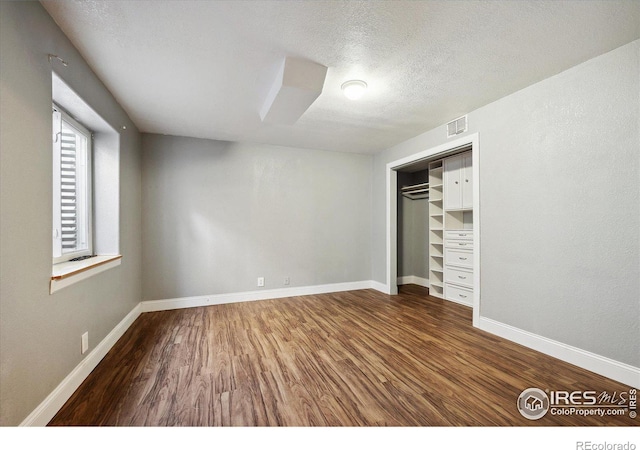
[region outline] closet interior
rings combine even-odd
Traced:
[[[467,146],[445,156],[415,162],[398,170],[398,284],[414,283],[429,287],[429,295],[471,306],[473,299],[473,248],[473,205],[472,150]]]

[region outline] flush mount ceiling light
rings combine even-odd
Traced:
[[[367,88],[367,84],[361,80],[351,80],[342,84],[341,88],[344,94],[347,98],[351,100],[355,100],[359,99],[363,95]]]

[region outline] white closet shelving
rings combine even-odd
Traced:
[[[443,183],[443,161],[440,160],[429,163],[429,241],[429,275],[430,295],[435,297],[444,298],[444,242],[443,238],[444,228],[444,215],[443,202],[444,198]]]
[[[426,174],[413,178],[414,184],[404,186],[399,190],[403,196],[413,199],[428,198],[428,224],[422,225],[428,234],[427,246],[429,294],[434,297],[445,299],[470,306],[473,304],[474,254],[473,227],[472,151],[467,148],[456,154],[435,160],[422,162],[418,168],[428,170],[428,181],[424,183]],[[408,181],[412,177],[403,177]]]
[[[403,186],[401,189],[401,194],[404,196],[413,200],[418,199],[423,199],[429,197],[429,183],[421,183],[417,184],[408,186]]]
[[[471,306],[473,299],[473,250],[474,246],[473,237],[473,216],[472,211],[473,205],[471,151],[445,158],[443,162],[443,172],[444,246],[443,252],[444,256],[443,273],[445,299]]]

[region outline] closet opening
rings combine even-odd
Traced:
[[[478,138],[476,134],[387,164],[388,195],[387,200],[387,276],[387,286],[390,295],[397,294],[398,285],[415,284],[429,288],[429,295],[465,305],[474,308],[474,324],[479,313],[479,253]]]

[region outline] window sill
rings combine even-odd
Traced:
[[[67,262],[53,265],[50,283],[50,294],[85,279],[114,267],[121,265],[122,255],[101,255],[80,261],[72,262]]]

